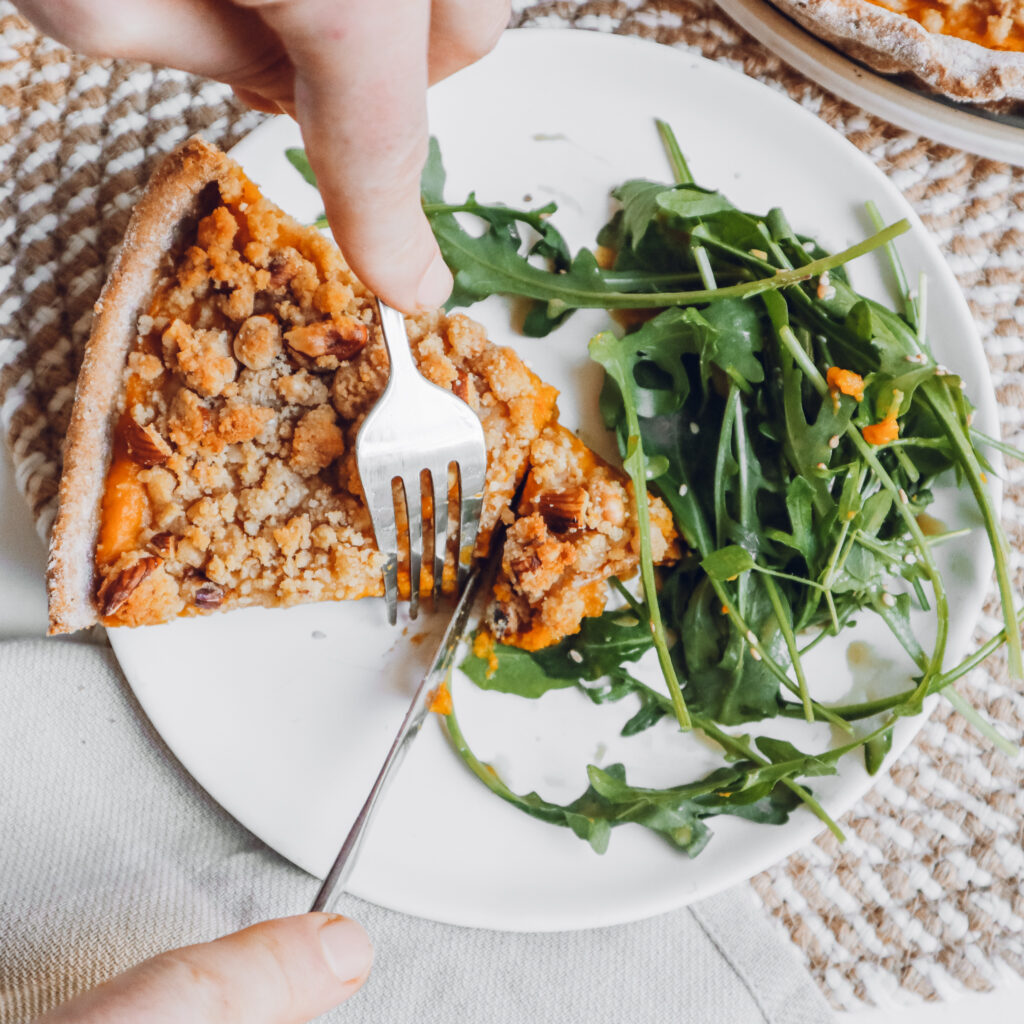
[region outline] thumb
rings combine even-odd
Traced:
[[[208,943],[190,946],[156,956],[44,1016],[37,1024],[304,1024],[352,996],[364,982],[372,965],[373,951],[368,935],[357,922],[337,915],[313,913],[265,922]]]

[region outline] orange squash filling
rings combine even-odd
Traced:
[[[928,32],[958,37],[990,49],[1010,51],[1024,51],[1024,12],[1015,0],[973,0],[945,3],[934,0],[868,0],[878,6],[918,21]]]

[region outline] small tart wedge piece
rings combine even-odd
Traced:
[[[555,422],[547,425],[531,446],[529,472],[503,542],[501,563],[486,617],[486,628],[500,642],[532,651],[545,648],[579,631],[584,618],[600,614],[606,603],[608,577],[628,578],[636,573],[639,563],[640,542],[632,484],[625,476],[595,454],[567,428]],[[679,558],[677,535],[670,510],[661,499],[648,494],[654,562],[663,564]]]
[[[382,593],[381,565],[355,467],[354,434],[386,383],[387,361],[372,297],[352,275],[334,244],[312,227],[302,226],[262,196],[233,160],[197,138],[167,157],[136,206],[123,246],[99,300],[79,379],[65,453],[58,515],[52,536],[48,573],[50,633],[66,633],[95,624],[134,626],[251,605],[280,606],[330,599],[350,599]],[[423,375],[464,399],[482,418],[488,449],[488,473],[478,551],[482,553],[526,472],[530,448],[556,414],[556,390],[535,376],[511,350],[494,346],[474,321],[437,312],[406,319],[411,346]]]

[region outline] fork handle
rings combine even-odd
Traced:
[[[416,690],[406,714],[370,791],[347,836],[310,909],[314,912],[326,910],[343,891],[380,798],[386,787],[429,713],[432,686],[443,679],[449,670],[480,586],[483,570],[479,563],[471,571],[455,609],[435,652],[429,667]]]
[[[393,372],[412,371],[419,375],[419,370],[414,361],[409,343],[403,314],[380,299],[376,298],[383,338]],[[395,370],[396,363],[402,364],[400,371]]]

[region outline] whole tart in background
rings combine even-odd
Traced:
[[[1024,0],[886,0],[876,3],[871,0],[772,0],[773,4],[819,38],[826,40],[848,55],[885,74],[905,74],[930,89],[956,100],[982,104],[1012,105],[1024,99]]]

